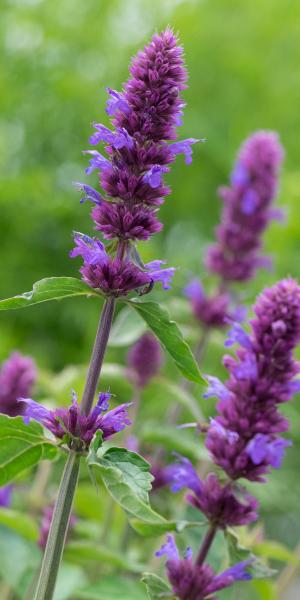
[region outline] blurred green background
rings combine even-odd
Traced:
[[[278,203],[286,208],[287,222],[285,227],[273,223],[265,236],[266,251],[274,256],[274,272],[261,272],[245,292],[250,302],[260,288],[286,275],[299,276],[300,182],[298,151],[300,134],[299,111],[300,92],[299,75],[300,4],[295,0],[72,0],[1,0],[0,107],[0,298],[30,290],[34,281],[52,275],[77,275],[79,263],[68,258],[72,243],[72,230],[92,232],[88,205],[81,206],[72,181],[96,182],[96,176],[85,177],[84,170],[87,162],[80,152],[87,147],[93,121],[108,123],[105,112],[106,86],[118,89],[127,77],[129,58],[148,40],[154,30],[170,25],[177,31],[184,46],[189,73],[189,88],[185,94],[187,105],[180,137],[206,137],[208,142],[195,148],[193,165],[186,167],[181,156],[177,160],[168,178],[173,190],[160,213],[166,229],[151,242],[141,248],[144,259],[165,258],[180,268],[175,276],[174,293],[180,295],[182,286],[191,273],[203,273],[202,258],[206,244],[212,241],[221,206],[216,192],[219,185],[226,183],[237,149],[245,137],[258,128],[274,129],[279,132],[286,154]],[[75,299],[0,315],[0,361],[15,347],[35,356],[39,366],[59,370],[69,363],[85,363],[89,355],[99,308],[93,300]],[[265,499],[268,533],[293,548],[300,538],[299,479],[300,412],[295,404],[290,410],[295,445],[286,464],[284,477],[273,476],[268,488],[260,492]],[[211,352],[205,368],[216,374],[220,352]],[[264,598],[271,598],[267,589]]]

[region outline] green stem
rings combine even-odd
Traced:
[[[70,452],[65,466],[60,485],[52,519],[51,526],[44,555],[34,600],[52,600],[59,567],[61,560],[70,517],[75,492],[78,478],[79,470],[80,455],[73,452]]]

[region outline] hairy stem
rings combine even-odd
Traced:
[[[196,560],[196,565],[201,566],[204,562],[211,546],[217,531],[217,527],[216,526],[212,524],[208,530],[204,538],[202,543]]]
[[[63,473],[53,514],[52,520],[42,564],[34,600],[52,600],[59,567],[61,560],[67,532],[72,506],[73,500],[78,478],[79,469],[80,455],[70,451]]]
[[[109,298],[104,305],[99,323],[91,358],[81,404],[81,413],[88,415],[91,409],[93,402],[103,362],[105,352],[112,323],[115,306],[115,298]]]

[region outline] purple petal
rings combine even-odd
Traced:
[[[249,350],[252,350],[252,344],[249,336],[244,330],[238,323],[234,323],[233,327],[229,330],[227,335],[227,339],[224,346],[228,347],[236,343],[240,344],[243,347]]]
[[[231,396],[230,392],[227,388],[217,377],[209,376],[206,375],[205,378],[208,380],[209,384],[207,391],[203,396],[205,398],[216,397],[222,400],[229,400]]]
[[[155,554],[155,556],[159,557],[165,555],[166,555],[168,560],[178,562],[180,559],[179,553],[176,545],[174,537],[170,534],[168,534],[167,537],[167,541]]]
[[[242,380],[249,379],[253,380],[257,379],[258,375],[258,368],[255,354],[250,351],[238,365],[234,369],[234,374],[238,379]]]
[[[250,580],[253,578],[252,576],[246,569],[252,564],[253,560],[249,560],[240,562],[220,574],[220,577],[225,576],[225,577],[229,576],[233,578],[235,581],[246,580]]]
[[[248,183],[249,179],[249,175],[246,167],[242,164],[238,162],[237,162],[231,175],[231,176],[230,180],[232,185],[245,185]]]
[[[169,146],[172,153],[175,155],[182,153],[185,155],[185,160],[186,164],[191,164],[192,160],[192,150],[191,146],[196,143],[201,141],[202,142],[206,140],[202,140],[193,138],[188,138],[188,139],[177,142],[174,143]]]
[[[111,97],[107,100],[106,107],[106,111],[109,116],[115,115],[117,111],[119,111],[126,115],[130,114],[131,110],[122,93],[117,92],[117,91],[110,88],[106,88],[106,90]]]
[[[167,467],[168,473],[168,479],[171,484],[171,491],[175,493],[185,488],[191,489],[196,494],[200,494],[202,487],[202,483],[193,466],[191,462],[187,458],[177,455],[179,462],[174,464]]]
[[[43,425],[52,419],[52,412],[47,409],[41,404],[29,398],[21,398],[17,401],[24,403],[26,405],[23,412],[24,417],[24,422],[28,423],[31,418],[32,418],[39,422]]]
[[[72,249],[70,253],[70,257],[73,258],[78,256],[82,256],[85,263],[91,265],[95,264],[99,262],[104,264],[108,259],[105,250],[104,246],[100,240],[93,238],[79,232],[74,232],[74,239],[76,246]]]
[[[86,184],[78,182],[75,182],[74,185],[77,190],[82,191],[86,194],[83,196],[85,197],[81,198],[80,203],[83,203],[87,201],[90,201],[96,204],[100,205],[104,199],[103,198],[100,193],[90,186]]]
[[[250,189],[246,190],[241,200],[241,204],[242,212],[246,215],[251,215],[256,209],[259,203],[260,198],[259,197],[258,193],[254,190],[250,188]]]
[[[165,269],[161,269],[161,265],[165,264],[165,261],[158,260],[145,264],[146,269],[153,281],[160,281],[164,290],[170,289],[170,282],[175,272],[176,268],[170,267]]]
[[[105,158],[102,154],[95,150],[87,150],[82,152],[84,153],[82,154],[88,154],[92,156],[92,158],[89,162],[89,167],[84,171],[88,174],[91,174],[95,169],[99,169],[100,171],[104,168],[107,167],[111,168],[111,164],[108,159]]]
[[[143,176],[143,181],[148,184],[154,189],[160,187],[163,181],[163,174],[168,171],[168,168],[160,165],[153,165]]]
[[[196,279],[193,279],[184,289],[183,291],[186,297],[190,299],[190,300],[194,300],[200,302],[204,299],[204,291],[202,286],[200,280]]]

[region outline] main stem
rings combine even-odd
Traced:
[[[50,600],[52,599],[64,546],[72,507],[73,499],[78,479],[80,456],[74,452],[70,452],[64,470],[61,481],[55,506],[40,573],[34,600]]]
[[[206,534],[201,545],[196,561],[197,566],[202,566],[205,560],[209,550],[211,546],[217,531],[217,529],[216,525],[211,524],[211,525]]]
[[[59,568],[64,547],[73,501],[78,479],[80,459],[80,454],[72,451],[69,455],[62,475],[47,542],[35,595],[33,600],[52,600]],[[81,406],[81,410],[82,414],[88,415],[92,406],[102,366],[109,335],[112,323],[115,305],[115,299],[109,298],[105,303],[101,315],[86,380]]]

